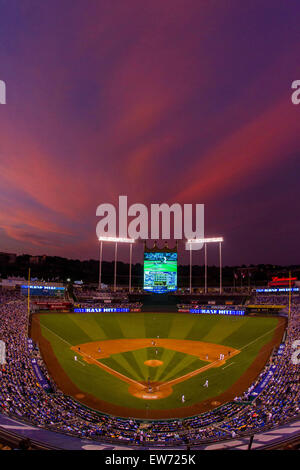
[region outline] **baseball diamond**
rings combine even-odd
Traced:
[[[152,419],[190,416],[211,409],[231,400],[250,385],[263,368],[274,347],[279,344],[285,325],[284,318],[246,317],[233,318],[174,313],[141,312],[116,314],[38,314],[33,317],[32,328],[32,337],[39,345],[44,360],[50,373],[62,391],[94,409],[119,416]]]

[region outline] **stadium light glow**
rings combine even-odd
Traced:
[[[131,274],[132,266],[131,268],[132,262],[132,252],[133,244],[135,243],[135,239],[133,238],[119,237],[101,236],[97,238],[100,243],[99,264],[99,283],[98,287],[101,291],[101,282],[102,274],[101,274],[103,242],[115,242],[115,250],[114,273],[114,293],[117,289],[116,281],[117,273],[117,249],[119,243],[125,243],[129,244],[130,250],[129,276],[129,292],[131,292]]]
[[[199,244],[204,244],[205,260],[205,293],[207,293],[207,243],[219,243],[219,251],[220,279],[220,285],[219,290],[221,295],[222,291],[222,253],[221,255],[222,249],[222,243],[225,239],[222,237],[212,237],[210,238],[198,238],[188,239],[187,241],[187,245],[189,245],[190,255],[190,293],[192,293],[192,245]]]
[[[224,241],[224,238],[222,237],[214,237],[212,238],[200,238],[188,239],[187,242],[188,244],[210,243],[214,242],[218,243],[218,242],[220,243]]]
[[[107,242],[124,243],[135,243],[135,239],[122,237],[108,237],[102,236],[97,239],[101,242]]]

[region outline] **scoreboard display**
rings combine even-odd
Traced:
[[[164,293],[178,290],[177,289],[177,252],[144,252],[144,290],[156,293]]]

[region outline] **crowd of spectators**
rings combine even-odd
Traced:
[[[81,308],[92,308],[123,309],[125,308],[130,310],[128,311],[140,311],[143,303],[137,302],[131,302],[129,301],[127,293],[106,291],[98,291],[85,288],[81,290],[79,289],[76,290],[76,299],[77,297],[76,307]]]
[[[110,290],[109,289],[100,291],[95,289],[83,288],[74,287],[74,292],[79,300],[82,299],[117,299],[120,301],[128,300],[128,292],[122,292]]]
[[[263,430],[282,424],[299,415],[299,366],[291,361],[294,341],[300,338],[300,302],[293,302],[286,335],[285,345],[283,351],[274,351],[272,358],[256,382],[240,397],[219,407],[195,417],[178,420],[144,422],[134,419],[119,418],[101,414],[87,408],[58,390],[49,376],[41,358],[37,346],[32,349],[28,347],[27,325],[28,319],[26,302],[21,300],[16,296],[0,293],[0,339],[6,343],[6,363],[0,366],[0,413],[35,425],[82,438],[115,441],[139,445],[166,444],[174,445],[189,442],[194,444],[234,437]],[[276,364],[275,371],[257,399],[250,401],[251,392],[267,371]],[[51,385],[51,392],[46,392],[40,384],[32,367],[31,358],[37,359],[42,371]],[[268,303],[277,302],[272,298],[268,297]]]
[[[79,308],[94,308],[115,309],[127,309],[130,311],[140,311],[142,307],[142,303],[138,302],[93,302],[92,304],[88,302],[83,302],[79,304]]]
[[[288,308],[289,302],[289,294],[273,294],[275,295],[269,294],[257,294],[256,297],[255,302],[257,305],[261,304],[266,305],[270,304],[275,305],[282,305],[287,307],[285,308]],[[300,295],[292,293],[291,294],[291,304],[295,305],[300,304]]]

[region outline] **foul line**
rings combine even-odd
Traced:
[[[45,325],[41,325],[41,327],[46,329],[57,337],[62,341],[66,343],[68,346],[72,346],[73,345],[66,340],[60,336],[52,330],[46,326]],[[84,366],[86,365],[81,361],[79,359],[78,362],[79,362]]]
[[[271,332],[276,330],[280,328],[282,326],[280,325],[277,326],[269,330],[265,333],[257,338],[246,345],[242,347],[240,351],[241,351],[249,346],[264,336],[265,336]],[[220,372],[216,372],[216,373],[210,376],[210,378],[219,376],[222,373]],[[259,352],[255,357],[256,360],[260,355],[264,354],[264,350],[263,352]],[[241,361],[240,364],[242,364],[246,361]]]
[[[145,386],[141,383],[124,375],[119,372],[112,369],[108,366],[98,361],[94,358],[88,354],[81,351],[80,352],[81,355],[86,357],[96,365],[112,375],[116,376],[122,380],[127,383],[132,383],[136,385],[144,387]],[[63,338],[61,337],[52,330],[43,324],[42,327],[46,329],[68,345],[70,347],[73,352],[74,350],[71,348],[75,347],[73,345]],[[83,366],[87,365],[85,364],[79,360],[78,360]]]
[[[160,385],[162,387],[166,385],[175,385],[178,383],[184,382],[185,381],[217,365],[217,367],[221,366],[224,360],[217,359],[207,365],[193,371],[182,376],[168,381]],[[235,350],[231,352],[230,358],[240,353],[240,350]]]
[[[229,364],[223,368],[221,369],[223,370],[234,364],[236,362],[233,362]]]
[[[176,384],[187,380],[211,368],[215,365],[222,365],[218,363],[221,361],[218,358],[217,360],[213,362],[208,365],[196,370],[182,376],[178,378],[170,380],[160,385],[162,387],[166,385],[176,385]],[[256,338],[244,346],[239,350],[237,350],[232,353],[231,352],[231,357],[238,354],[240,352],[271,332],[276,330],[281,327],[281,325],[277,325],[277,326],[269,330],[268,331],[257,338]],[[213,376],[219,375],[218,373]],[[232,364],[229,364],[227,367]],[[229,359],[228,357],[227,360]]]
[[[111,374],[118,377],[122,380],[127,383],[133,383],[136,385],[144,387],[144,384],[128,377],[115,370],[104,364],[98,361],[87,353],[81,352],[81,356],[85,356],[96,365]],[[159,385],[163,387],[166,385],[176,385],[176,384],[187,380],[192,377],[197,375],[206,370],[212,368],[214,364],[219,364],[220,360],[219,359],[201,368],[184,375],[175,379],[170,380]],[[232,357],[240,352],[271,332],[276,330],[282,326],[277,324],[277,326],[269,330],[257,338],[256,338],[244,346],[239,350],[234,351],[231,355]],[[41,326],[45,328],[67,344],[72,348],[75,347],[70,343],[61,337],[50,329],[44,325]],[[234,363],[232,363],[222,369],[222,370],[228,367]],[[78,360],[84,367],[86,365]],[[214,374],[215,376],[220,374]]]

